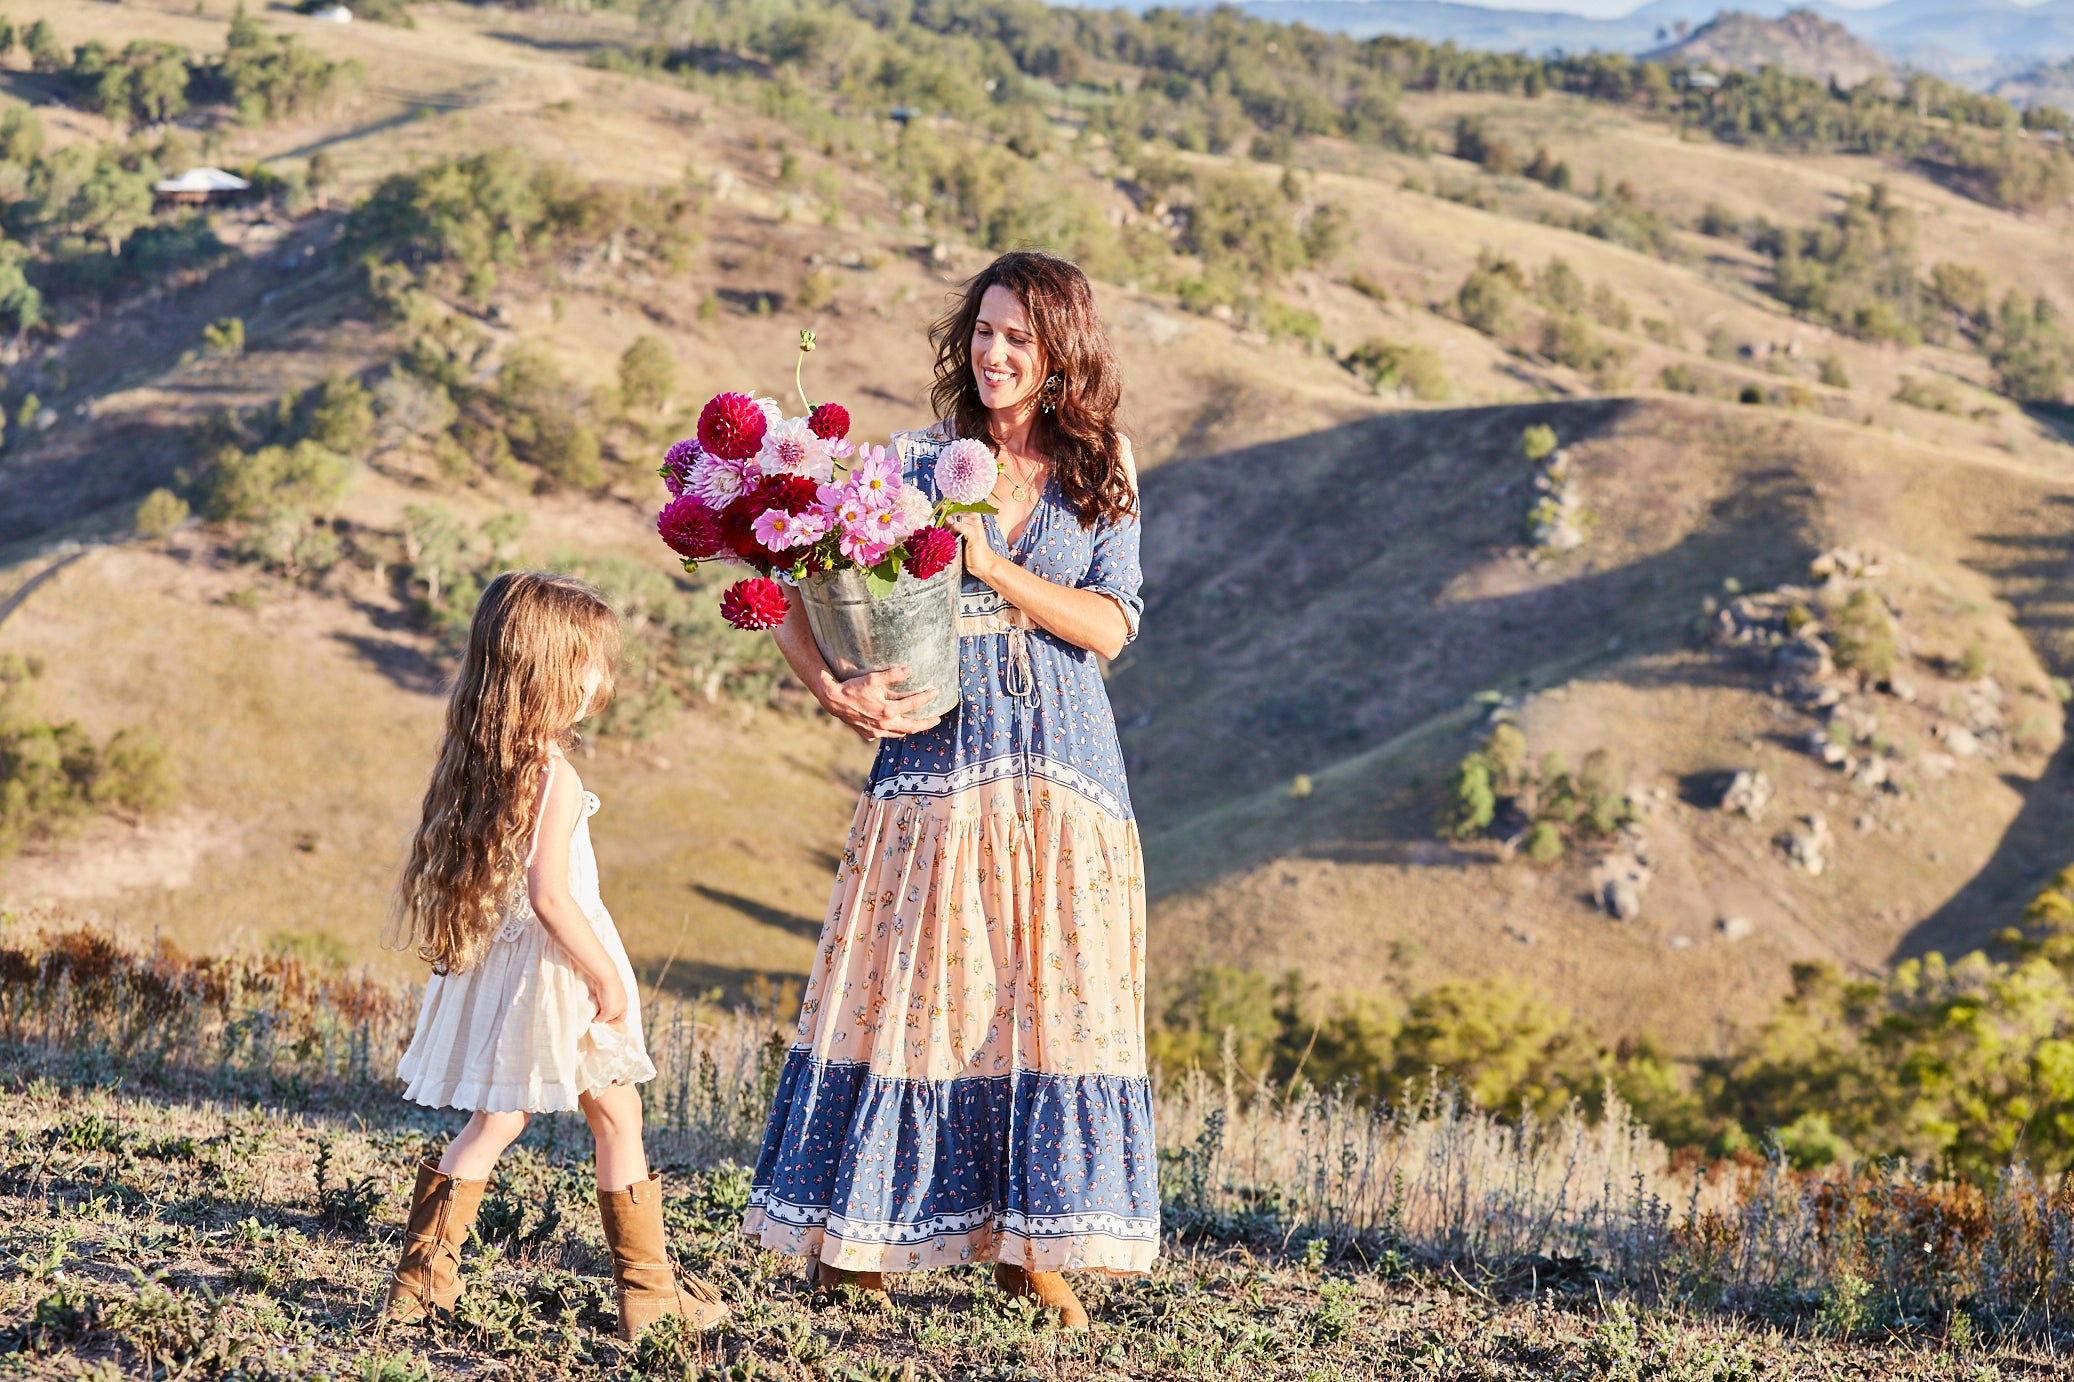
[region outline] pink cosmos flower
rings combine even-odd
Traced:
[[[846,528],[863,523],[873,508],[849,486],[823,486],[821,497],[831,526]]]
[[[982,502],[989,497],[998,478],[999,464],[993,453],[981,442],[968,438],[952,441],[938,456],[934,471],[938,496],[954,504],[972,504]]]
[[[767,428],[757,460],[765,475],[797,474],[825,482],[833,478],[833,464],[826,441],[813,434],[805,418],[781,418]]]
[[[704,454],[689,476],[688,490],[716,510],[725,508],[761,479],[761,471],[754,459],[730,460],[708,452]]]
[[[869,445],[859,449],[857,460],[850,473],[850,484],[870,507],[879,507],[894,504],[902,485],[902,468],[898,455],[889,448]]]
[[[878,564],[890,549],[890,544],[882,539],[875,530],[877,510],[870,510],[863,513],[863,521],[846,524],[842,527],[838,540],[838,551],[861,567],[870,567]]]
[[[867,516],[867,527],[875,539],[889,547],[903,541],[914,528],[900,507],[888,506],[872,509]]]
[[[792,514],[776,508],[767,510],[754,521],[753,531],[758,541],[771,552],[777,553],[814,543],[827,532],[827,520],[822,514],[811,512]]]

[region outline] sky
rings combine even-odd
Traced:
[[[1613,18],[1632,12],[1647,0],[1583,0],[1464,0],[1465,3],[1480,3],[1489,8],[1496,8],[1574,13],[1596,18]],[[1885,0],[1830,0],[1840,8],[1857,9],[1872,8]],[[2043,0],[2014,0],[2020,5],[2041,4]],[[1722,8],[1736,8],[1734,0],[1722,0]],[[1955,0],[1955,8],[1963,5],[1965,0]]]

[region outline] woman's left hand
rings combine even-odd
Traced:
[[[962,513],[946,517],[944,526],[957,533],[964,539],[964,569],[966,573],[991,585],[991,575],[1001,557],[992,548],[988,539],[984,515],[977,513]]]

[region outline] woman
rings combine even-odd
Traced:
[[[929,488],[935,454],[955,435],[986,439],[1000,463],[993,514],[957,517],[967,564],[959,614],[961,703],[942,720],[913,718],[934,688],[893,696],[902,667],[840,683],[828,672],[796,603],[775,637],[792,667],[830,713],[881,746],[848,838],[815,964],[753,1182],[745,1229],[772,1249],[817,1258],[819,1280],[883,1290],[882,1272],[991,1260],[1002,1289],[1036,1295],[1074,1328],[1088,1320],[1061,1270],[1147,1271],[1158,1249],[1157,1167],[1143,1045],[1144,903],[1141,856],[1113,718],[1097,665],[1134,638],[1141,609],[1135,470],[1115,416],[1121,388],[1085,275],[1057,256],[1019,251],[1003,256],[968,284],[961,304],[935,326],[937,428],[897,439],[911,479]]]

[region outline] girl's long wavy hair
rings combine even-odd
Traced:
[[[998,284],[1015,293],[1029,315],[1049,379],[1058,378],[1052,413],[1037,412],[1031,438],[1047,459],[1083,526],[1123,518],[1136,510],[1136,491],[1125,469],[1116,418],[1121,388],[1115,356],[1095,308],[1091,287],[1081,269],[1062,257],[1038,251],[1013,251],[1002,255],[965,285],[959,303],[933,326],[930,335],[936,354],[931,399],[937,416],[951,423],[957,435],[995,444],[973,369],[972,339],[985,291]]]
[[[485,589],[473,616],[466,649],[447,706],[443,739],[398,895],[389,937],[395,949],[412,948],[440,974],[464,972],[480,961],[500,923],[501,902],[523,872],[550,750],[573,743],[577,723],[609,702],[620,631],[615,614],[599,592],[573,578],[516,570],[497,575]],[[582,684],[593,667],[604,675],[595,695],[586,703]]]

